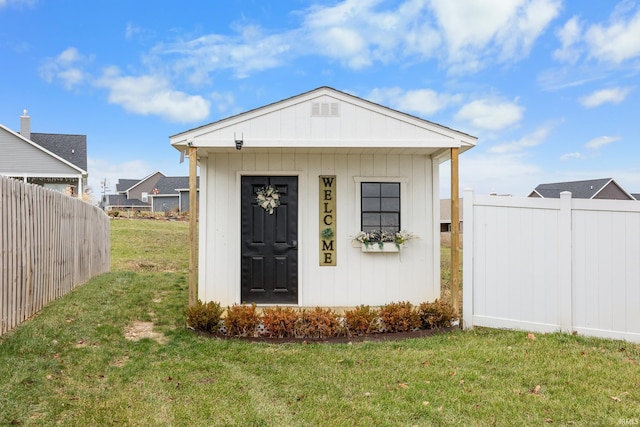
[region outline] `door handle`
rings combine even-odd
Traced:
[[[289,247],[293,248],[297,248],[297,240],[293,240],[291,243],[291,246]]]

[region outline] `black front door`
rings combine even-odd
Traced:
[[[297,246],[298,218],[297,196],[298,178],[294,176],[271,176],[267,177],[243,176],[241,183],[241,303],[276,304],[298,304]],[[259,190],[271,186],[276,189],[279,195],[280,205],[274,209],[272,214],[259,205],[256,200]]]

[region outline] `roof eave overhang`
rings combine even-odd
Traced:
[[[211,153],[236,153],[240,151],[244,153],[312,153],[359,154],[403,154],[426,155],[436,158],[443,162],[450,159],[450,148],[459,148],[461,154],[475,146],[475,141],[439,141],[426,144],[420,141],[359,141],[346,144],[339,141],[318,143],[306,141],[252,141],[244,140],[240,150],[236,149],[235,140],[222,144],[218,141],[213,143],[209,141],[190,140],[172,141],[173,147],[180,151],[186,151],[188,147],[194,147],[198,149],[199,156],[205,156]]]

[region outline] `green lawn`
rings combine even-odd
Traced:
[[[525,332],[480,329],[396,342],[340,344],[270,344],[203,338],[184,327],[184,311],[187,301],[187,222],[112,220],[112,272],[95,278],[71,294],[51,304],[36,317],[0,339],[0,425],[45,426],[425,426],[633,425],[640,423],[640,346],[630,343],[556,334],[530,336]],[[144,330],[132,327],[152,324],[156,336],[141,339]]]

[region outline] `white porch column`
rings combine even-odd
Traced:
[[[197,236],[197,216],[198,212],[197,205],[197,148],[190,145],[188,149],[189,151],[189,241],[189,280],[188,303],[189,307],[195,306],[197,302],[198,289],[197,276],[198,259]]]
[[[81,174],[78,178],[78,186],[77,197],[82,199],[84,190],[82,183],[83,181],[83,178]]]

